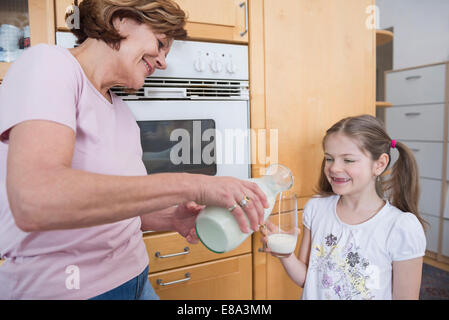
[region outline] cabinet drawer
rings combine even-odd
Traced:
[[[144,237],[144,242],[146,246],[149,257],[149,268],[150,272],[153,272],[180,267],[232,256],[251,252],[251,236],[237,248],[231,252],[220,254],[213,253],[200,243],[193,245],[187,242],[182,236],[177,233],[163,233],[165,234],[148,235]],[[175,255],[170,257],[165,257],[165,256]]]
[[[395,72],[390,72],[386,74],[386,101],[390,102],[394,105],[407,105],[433,103],[443,103],[445,100],[445,64]]]
[[[426,231],[426,242],[427,240],[426,250],[431,251],[437,254],[438,250],[439,232],[440,218],[425,214],[421,214],[422,218],[429,224]]]
[[[438,179],[442,179],[442,165],[443,143],[429,142],[421,142],[401,141],[410,148],[414,155],[416,159],[418,166],[419,170],[419,174],[421,177]],[[392,163],[396,161],[398,157],[398,152],[396,151],[391,153]]]
[[[419,203],[419,213],[426,214],[438,217],[440,216],[441,190],[442,184],[442,180],[434,180],[422,178],[420,180],[421,193]]]
[[[243,299],[248,300],[252,299],[252,257],[250,253],[245,255],[228,258],[183,268],[162,272],[149,274],[149,279],[159,297],[163,300],[167,299],[172,300],[238,300]]]
[[[444,104],[439,104],[437,105],[424,105],[408,107],[395,107],[387,109],[385,115],[385,124],[389,136],[395,139],[414,140],[444,141]]]

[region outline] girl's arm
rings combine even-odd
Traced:
[[[423,261],[423,257],[401,261],[393,261],[393,292],[392,296],[394,300],[415,300],[419,299],[419,295],[421,283],[422,267]]]
[[[311,233],[309,229],[303,226],[303,235],[299,253],[297,257],[293,254],[286,258],[280,258],[282,264],[287,273],[292,280],[299,286],[303,288],[305,283],[309,259],[311,243]]]

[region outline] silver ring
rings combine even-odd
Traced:
[[[228,208],[228,211],[232,212],[238,205],[236,202],[232,207]]]
[[[243,208],[247,206],[250,200],[250,198],[246,196],[240,201],[239,205]]]

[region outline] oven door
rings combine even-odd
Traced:
[[[134,115],[141,130],[141,138],[143,153],[143,158],[148,174],[164,172],[184,172],[223,176],[231,176],[242,179],[250,178],[250,139],[248,105],[248,101],[125,101]]]

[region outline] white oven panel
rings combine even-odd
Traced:
[[[216,139],[217,176],[231,176],[243,179],[250,179],[250,138],[248,108],[248,101],[126,101],[135,117],[137,121],[178,120],[189,120],[214,119],[217,132]]]

